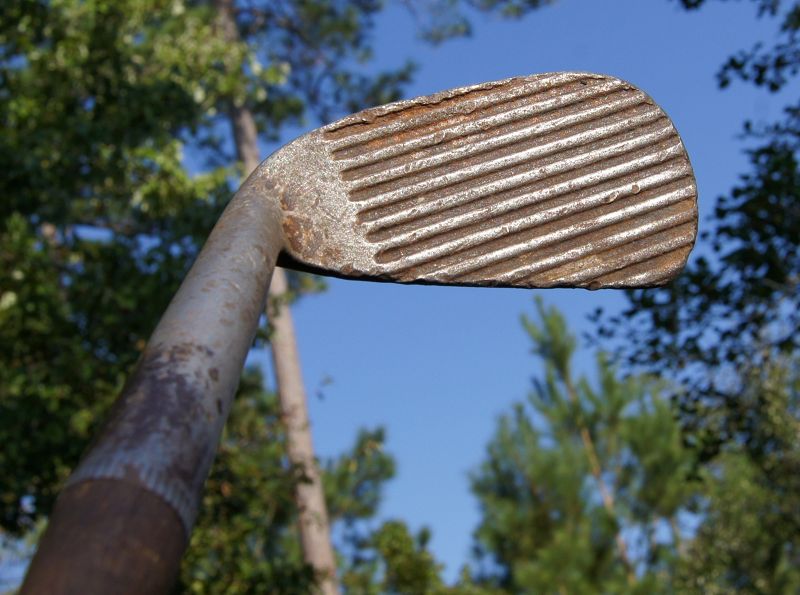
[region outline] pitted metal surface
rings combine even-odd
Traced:
[[[279,224],[281,215],[270,188],[261,180],[248,180],[233,199],[215,227],[202,251],[158,325],[97,440],[68,481],[73,486],[85,480],[114,479],[143,487],[162,498],[173,508],[181,519],[188,539],[197,512],[201,491],[209,470],[264,304],[272,270],[283,240]]]
[[[686,151],[668,116],[644,93],[619,79],[586,73],[560,73],[511,79],[463,88],[360,112],[298,139],[265,162],[271,178],[282,180],[285,212],[284,227],[294,261],[349,277],[373,277],[400,282],[527,287],[572,286],[592,288],[646,286],[666,283],[683,267],[697,235],[696,185]]]

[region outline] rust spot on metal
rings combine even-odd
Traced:
[[[285,192],[281,192],[278,196],[279,201],[281,208],[284,212],[289,212],[294,210],[294,201],[289,193]]]
[[[342,250],[334,245],[327,245],[322,248],[321,253],[321,260],[326,261],[331,263],[340,262],[342,258]]]
[[[181,372],[185,363],[196,359],[198,354],[211,358],[215,354],[208,346],[189,343],[181,343],[166,350],[156,349],[146,351],[139,365],[130,379],[121,397],[115,404],[107,426],[104,432],[106,445],[113,451],[118,449],[122,451],[135,448],[142,441],[153,434],[162,431],[183,433],[188,439],[192,434],[192,426],[200,419],[205,419],[207,414],[202,405],[205,388],[195,377],[194,373],[188,376]],[[203,467],[200,462],[210,454],[187,443],[187,447],[172,457],[173,463],[168,472],[188,486],[195,485],[197,470]],[[214,444],[205,447],[213,452]],[[129,406],[135,401],[137,406]]]
[[[303,230],[296,217],[286,216],[283,223],[283,228],[285,236],[289,244],[293,249],[298,250],[303,248],[302,240],[303,236]]]
[[[341,138],[372,126],[384,124],[399,119],[416,120],[423,116],[434,106],[446,110],[450,108],[464,108],[464,99],[483,96],[493,92],[496,88],[517,86],[522,83],[524,79],[513,79],[494,83],[486,83],[472,88],[458,89],[418,99],[412,102],[401,102],[397,104],[365,110],[356,115],[348,117],[330,126],[326,131],[326,136],[331,139]]]
[[[311,220],[303,216],[292,214],[286,214],[284,218],[283,225],[284,234],[287,242],[292,249],[296,251],[307,251],[316,252],[323,243],[324,238]]]

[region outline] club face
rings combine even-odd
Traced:
[[[697,227],[696,184],[685,149],[669,118],[647,95],[618,78],[584,73],[558,73],[517,78],[463,88],[359,112],[308,134],[287,145],[263,163],[256,175],[269,177],[281,200],[287,244],[282,264],[343,277],[415,283],[518,287],[638,287],[665,284],[681,270],[695,241]]]

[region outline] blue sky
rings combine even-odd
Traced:
[[[398,460],[397,477],[387,486],[381,518],[401,518],[417,529],[425,525],[433,530],[432,551],[446,566],[446,577],[452,580],[469,557],[472,533],[480,519],[477,505],[469,491],[468,473],[480,464],[498,416],[526,395],[539,368],[519,321],[521,313],[532,313],[533,292],[524,290],[415,287],[331,280],[327,293],[303,300],[294,313],[318,456],[334,456],[351,445],[359,427],[385,426],[388,434],[387,448]],[[420,66],[408,96],[428,94],[443,89],[513,76],[562,70],[594,71],[626,79],[649,93],[673,119],[693,161],[699,187],[701,219],[710,213],[716,197],[730,188],[747,164],[738,136],[743,119],[766,122],[778,118],[784,99],[737,83],[729,91],[719,91],[714,76],[722,62],[733,52],[773,33],[774,23],[756,20],[753,3],[713,3],[697,13],[686,13],[669,0],[562,0],[517,22],[476,17],[473,37],[432,47],[416,39],[412,17],[397,3],[382,17],[376,33],[378,66],[397,66],[410,57]],[[585,316],[599,305],[611,311],[624,303],[622,295],[611,291],[550,290],[538,292],[548,303],[559,305],[577,333],[592,330]],[[593,354],[583,349],[577,369],[588,372],[593,368]],[[259,353],[254,359],[268,366],[268,356]],[[321,388],[324,398],[314,396]]]

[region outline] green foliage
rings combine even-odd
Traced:
[[[210,476],[205,489],[200,514],[183,566],[180,583],[176,591],[191,593],[301,593],[310,591],[314,578],[312,569],[304,564],[295,533],[293,487],[298,478],[285,463],[285,443],[277,400],[274,395],[264,392],[261,374],[252,369],[244,375]]]
[[[704,594],[741,593],[796,593],[800,588],[800,574],[797,563],[797,523],[785,523],[787,511],[775,508],[773,491],[763,481],[762,471],[745,457],[722,455],[713,469],[721,476],[708,478],[709,487],[706,517],[688,551],[680,572],[678,582],[680,592]]]
[[[797,73],[800,62],[800,40],[797,35],[800,25],[800,3],[784,0],[751,0],[756,6],[757,16],[779,18],[781,22],[779,33],[770,48],[765,49],[763,43],[758,43],[750,50],[741,50],[727,60],[718,73],[718,80],[721,87],[726,87],[737,78],[774,91],[781,89]],[[679,0],[683,7],[690,10],[700,8],[708,0]]]
[[[722,453],[702,470],[705,497],[700,510],[705,518],[690,546],[681,576],[684,591],[698,593],[726,593],[732,590],[743,593],[793,593],[800,589],[800,511],[797,498],[800,488],[800,446],[797,441],[800,424],[797,416],[800,411],[800,377],[796,360],[775,360],[747,378],[747,383],[740,397],[751,414],[747,431],[742,433],[743,442],[726,443]]]
[[[311,592],[315,579],[312,568],[304,563],[297,533],[295,504],[293,492],[295,484],[304,480],[302,474],[286,464],[285,437],[277,397],[263,390],[263,379],[257,369],[248,369],[244,375],[210,476],[205,488],[200,516],[184,561],[178,592],[211,594],[259,593],[290,594]],[[383,484],[394,475],[394,460],[383,451],[384,431],[378,430],[360,432],[352,448],[335,460],[325,463],[323,476],[331,521],[344,521],[349,526],[375,515]]]
[[[38,27],[30,24],[35,3],[12,4],[0,24],[0,45],[3,49],[0,76],[3,91],[0,96],[7,132],[0,142],[0,187],[7,198],[2,207],[4,216],[16,211],[56,225],[96,225],[116,231],[166,233],[176,220],[164,221],[198,200],[207,201],[212,190],[224,180],[216,176],[190,179],[182,166],[180,134],[193,131],[204,114],[204,107],[193,98],[198,79],[207,80],[215,59],[227,53],[221,44],[198,44],[198,36],[211,37],[204,10],[189,11],[181,20],[153,15],[169,14],[167,1],[110,2],[72,2],[67,0],[49,4],[34,11],[43,21]],[[163,118],[164,106],[170,106],[169,118]],[[198,46],[207,48],[202,53],[192,51]]]
[[[505,17],[514,18],[519,18],[525,15],[528,11],[540,8],[547,5],[555,3],[556,0],[472,0],[471,3],[474,7],[482,11],[496,11]]]
[[[356,437],[355,443],[351,451],[326,464],[323,477],[325,494],[330,519],[341,520],[351,526],[359,520],[372,518],[377,512],[380,502],[381,486],[395,474],[395,466],[392,457],[382,450],[386,435],[382,429],[371,431],[361,430]]]
[[[387,521],[358,545],[359,558],[357,564],[343,575],[342,585],[348,593],[373,594],[387,593],[392,594],[437,594],[447,592],[439,575],[441,568],[426,549],[429,536],[425,529],[413,537],[406,525],[399,521]]]
[[[630,307],[618,318],[606,319],[600,327],[601,335],[625,337],[620,353],[630,366],[675,378],[674,396],[685,442],[696,454],[695,471],[702,493],[696,511],[702,521],[680,573],[681,589],[690,592],[788,593],[798,591],[796,569],[800,563],[798,473],[800,467],[797,437],[800,426],[796,368],[800,351],[800,245],[797,230],[800,225],[800,180],[798,106],[788,105],[782,119],[766,127],[745,122],[744,135],[756,147],[749,150],[750,166],[728,194],[719,199],[707,233],[701,239],[706,254],[693,260],[677,280],[663,289],[629,292]],[[717,74],[721,88],[738,79],[772,91],[783,88],[800,69],[800,3],[775,0],[753,0],[761,17],[774,19],[779,28],[775,38],[732,56]],[[705,2],[682,0],[684,7],[697,8]]]
[[[202,114],[189,88],[210,66],[211,55],[200,55],[195,62],[182,56],[199,43],[191,36],[203,22],[205,11],[198,9],[186,13],[186,29],[178,28],[165,2],[65,2],[6,4],[0,26],[0,107],[7,124],[0,141],[0,190],[6,198],[0,207],[2,226],[3,347],[0,363],[0,438],[15,446],[0,457],[2,528],[21,533],[50,508],[57,487],[78,459],[195,253],[197,237],[206,232],[227,193],[226,170],[217,168],[193,177],[183,168],[180,135],[191,131]],[[221,45],[210,44],[209,52],[223,53]],[[162,117],[164,105],[171,105],[170,119]]]
[[[467,567],[463,567],[460,579],[452,586],[446,585],[441,577],[442,565],[437,562],[427,547],[430,537],[428,530],[423,528],[414,535],[403,521],[391,520],[383,522],[377,529],[353,540],[353,555],[342,574],[341,583],[345,593],[356,595],[501,595],[504,591],[475,581]]]
[[[404,85],[410,80],[414,67],[410,62],[392,71],[370,72],[364,68],[373,56],[373,30],[377,16],[383,8],[383,3],[376,0],[279,0],[281,1],[247,3],[237,10],[236,18],[243,45],[250,54],[242,70],[243,76],[251,78],[252,93],[238,97],[231,97],[229,101],[246,103],[255,114],[259,130],[268,134],[276,131],[275,123],[282,123],[285,115],[301,116],[306,110],[322,121],[328,121],[344,113],[399,99]]]
[[[691,466],[690,454],[682,445],[680,432],[669,406],[661,396],[662,384],[647,375],[622,378],[602,353],[597,356],[597,387],[583,377],[575,377],[571,368],[577,342],[567,329],[563,316],[537,301],[537,320],[523,317],[523,323],[533,342],[533,351],[544,363],[544,376],[534,379],[534,389],[528,399],[500,418],[495,436],[489,444],[487,458],[472,478],[472,488],[482,507],[482,520],[476,534],[479,554],[487,562],[482,580],[514,593],[648,593],[670,592],[680,534],[675,531],[679,515],[690,504],[693,486],[685,481]]]

